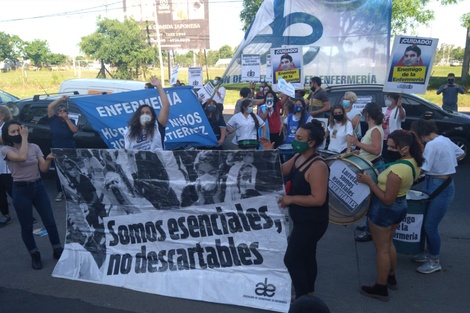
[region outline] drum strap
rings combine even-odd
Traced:
[[[452,181],[452,177],[450,175],[443,183],[430,194],[427,200],[430,201],[433,199],[445,189]]]
[[[412,163],[406,160],[400,160],[396,162],[393,163],[396,164],[405,164],[409,166],[412,170],[413,177],[413,181],[417,180],[416,179],[416,172],[414,166],[411,164]]]

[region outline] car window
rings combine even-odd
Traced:
[[[442,119],[443,115],[438,111],[434,108],[425,104],[420,98],[416,98],[412,96],[407,95],[403,94],[405,95],[402,95],[402,103],[407,115],[410,116],[419,117],[423,117],[426,111],[427,112],[432,111],[434,114],[434,118],[438,119]]]
[[[49,120],[47,112],[47,107],[44,105],[38,105],[30,103],[26,103],[22,108],[18,117],[21,122],[25,123],[38,124],[47,125],[49,124]]]

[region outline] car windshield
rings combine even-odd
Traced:
[[[11,102],[15,102],[20,99],[4,91],[0,90],[0,102],[6,103]]]

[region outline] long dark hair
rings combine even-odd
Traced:
[[[14,146],[14,144],[12,140],[10,138],[8,131],[10,125],[17,125],[21,126],[22,124],[19,122],[15,120],[11,120],[7,122],[6,122],[3,126],[1,135],[4,143],[4,145],[13,146]]]
[[[241,113],[244,113],[249,105],[253,102],[251,101],[253,100],[247,99],[243,101],[242,100],[241,107]],[[258,134],[258,130],[260,126],[259,122],[256,116],[252,111],[250,114],[253,119],[255,123],[256,131]]]
[[[388,138],[393,140],[396,146],[402,148],[409,146],[410,148],[410,154],[415,160],[420,167],[422,166],[424,159],[422,154],[423,152],[423,146],[415,133],[411,131],[401,130],[396,130],[390,134],[389,134]]]
[[[374,120],[374,121],[376,125],[380,125],[383,123],[384,115],[382,112],[381,106],[374,102],[370,102],[368,103],[367,103],[363,110],[363,114],[367,113],[372,120]]]
[[[208,119],[211,120],[219,120],[220,114],[221,114],[220,107],[214,100],[210,100],[212,101],[205,102],[203,108],[205,112]],[[216,110],[215,112],[208,112],[207,107],[208,109],[209,104],[211,104],[215,106]]]
[[[294,108],[297,101],[301,102],[303,109],[301,112],[300,118],[298,124],[297,130],[306,123],[306,117],[305,119],[306,111],[306,104],[304,98],[295,98],[294,103]]]
[[[341,105],[343,104],[335,104],[331,109],[331,114],[329,118],[329,121],[330,125],[334,125],[335,121],[334,116],[334,111],[338,109],[342,111],[343,117],[343,118],[340,122],[341,125],[345,125],[347,122],[347,116],[345,110],[345,108]]]
[[[431,120],[427,120],[421,119],[420,120],[414,121],[411,124],[410,130],[414,132],[419,137],[429,136],[432,133],[437,133],[437,128],[435,122]]]
[[[140,138],[142,131],[143,126],[145,132],[150,139],[152,139],[155,131],[156,123],[157,116],[155,110],[150,106],[146,104],[140,106],[132,116],[129,121],[129,139],[135,139]],[[150,109],[152,117],[151,121],[144,126],[141,125],[140,120],[141,112],[143,107],[147,107]]]

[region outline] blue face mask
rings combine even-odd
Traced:
[[[344,100],[343,99],[342,104],[344,108],[348,108],[352,105],[351,104],[349,100]]]
[[[253,107],[248,107],[246,111],[249,115],[250,114],[253,112]]]
[[[214,106],[208,106],[207,109],[207,111],[212,113],[215,112],[216,112],[216,107]]]
[[[301,112],[303,111],[303,107],[299,106],[295,106],[295,111],[296,113]]]

